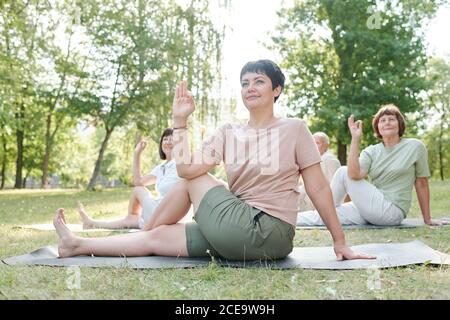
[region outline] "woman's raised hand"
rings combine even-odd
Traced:
[[[188,116],[194,112],[195,108],[195,103],[193,99],[192,95],[187,89],[187,81],[181,81],[176,88],[173,104],[172,113],[173,111],[173,118],[175,119],[184,121],[187,120]]]
[[[146,148],[147,144],[147,140],[143,139],[139,141],[135,148],[135,154],[141,154],[144,149]]]
[[[362,133],[362,126],[363,124],[361,120],[359,120],[355,122],[354,117],[354,115],[351,115],[348,119],[348,125],[352,138],[355,138],[359,139],[361,137]]]

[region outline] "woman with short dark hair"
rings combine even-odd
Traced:
[[[307,192],[326,223],[333,238],[335,252],[338,260],[373,257],[355,253],[346,245],[345,236],[337,218],[329,185],[321,170],[319,152],[305,122],[298,119],[278,118],[274,116],[274,104],[282,92],[284,85],[284,75],[276,64],[268,60],[259,60],[245,64],[240,77],[242,99],[250,115],[248,122],[226,124],[217,129],[194,154],[190,153],[187,120],[195,109],[195,104],[184,80],[177,86],[172,109],[174,129],[174,153],[178,175],[183,178],[162,201],[142,232],[127,235],[93,239],[77,237],[69,231],[65,225],[63,209],[59,209],[54,219],[54,224],[60,238],[58,250],[61,257],[85,254],[116,256],[134,256],[151,255],[205,257],[215,256],[233,260],[283,259],[292,251],[297,211],[298,195],[297,187],[299,178],[302,173]],[[207,173],[222,161],[224,164],[228,182],[227,186]],[[184,224],[178,223],[186,214],[192,203],[194,207],[195,222]]]

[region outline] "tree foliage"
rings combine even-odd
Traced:
[[[291,103],[292,114],[301,117],[308,115],[312,121],[312,129],[326,132],[338,142],[340,160],[345,163],[345,145],[350,139],[346,123],[348,116],[353,113],[356,118],[364,121],[365,130],[364,143],[373,143],[371,124],[372,117],[381,104],[394,103],[405,113],[413,113],[422,109],[420,93],[428,87],[422,72],[426,59],[421,28],[437,9],[438,5],[435,1],[381,1],[359,0],[352,1],[340,0],[306,0],[295,1],[293,7],[282,9],[279,13],[281,22],[278,28],[280,35],[274,38],[275,47],[279,49],[283,57],[283,65],[288,71],[290,80],[287,90]]]
[[[428,143],[428,147],[430,167],[432,174],[438,175],[442,181],[449,176],[450,167],[448,163],[448,157],[450,146],[449,116],[450,112],[450,60],[446,60],[441,58],[432,58],[428,61],[426,76],[430,87],[426,94],[425,103],[427,114],[427,122],[436,123],[428,131],[424,137]]]

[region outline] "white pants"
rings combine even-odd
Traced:
[[[386,225],[399,225],[404,218],[403,212],[386,198],[383,193],[374,186],[365,180],[353,180],[348,177],[347,171],[347,167],[343,166],[337,170],[331,182],[331,188],[338,218],[342,225],[358,225],[363,224]],[[316,210],[311,210],[298,213],[297,218],[297,225],[301,226],[320,225],[325,225]],[[352,202],[343,203],[346,193],[350,196]]]
[[[160,201],[160,199],[154,199],[151,194],[152,193],[148,192],[148,195],[142,199],[141,205],[142,209],[139,221],[139,228],[142,229],[153,213]]]

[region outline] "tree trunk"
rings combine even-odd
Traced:
[[[22,187],[22,181],[23,159],[23,144],[24,138],[23,123],[22,123],[24,116],[24,105],[22,104],[20,108],[20,111],[15,115],[17,124],[18,124],[18,127],[16,131],[17,151],[16,168],[16,172],[15,183],[14,188],[19,189],[23,188]]]
[[[340,141],[338,141],[338,158],[342,166],[347,164],[347,148],[346,144],[344,144]]]
[[[22,188],[26,188],[26,184],[29,174],[29,173],[28,171],[24,178],[22,182]]]
[[[62,119],[56,119],[56,126],[52,134],[51,131],[52,117],[56,108],[56,106],[61,96],[61,92],[64,86],[67,73],[67,69],[65,69],[63,74],[61,80],[58,91],[50,107],[48,112],[46,125],[45,146],[45,152],[42,167],[41,188],[49,189],[48,176],[48,169],[51,150],[55,135],[61,123]],[[66,57],[65,61],[67,62],[69,58],[70,54],[70,50],[72,33],[70,33]],[[75,89],[78,90],[78,85]]]
[[[2,160],[1,173],[2,181],[1,179],[0,189],[4,189],[5,182],[6,178],[6,171],[7,153],[7,146],[6,139],[3,135],[2,143],[3,155]]]
[[[106,130],[106,134],[101,146],[98,157],[96,161],[95,168],[87,188],[87,190],[92,190],[95,186],[97,178],[100,172],[101,164],[101,163],[103,159],[104,153],[107,147],[108,142],[114,129],[113,127],[112,129]]]
[[[47,189],[49,188],[48,177],[48,170],[50,153],[51,143],[50,139],[51,140],[50,134],[52,115],[50,111],[47,117],[47,123],[45,139],[45,151],[42,168],[41,188]]]
[[[49,154],[49,150],[48,152],[47,147],[46,145],[45,155],[44,156],[44,160],[42,168],[41,187],[41,188],[46,189],[50,188],[49,187],[48,174]]]
[[[441,119],[439,136],[438,147],[439,157],[440,173],[440,177],[443,182],[444,180],[444,172],[443,155],[442,146],[443,128],[444,123],[445,119],[445,112],[444,112]]]

